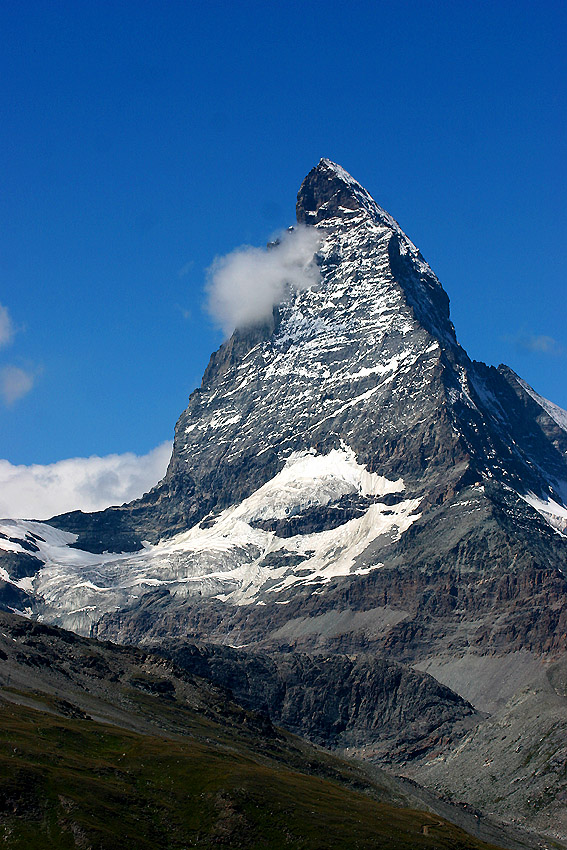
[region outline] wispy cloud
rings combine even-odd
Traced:
[[[528,335],[523,335],[518,338],[518,345],[523,349],[530,352],[558,356],[564,351],[558,341],[552,337],[547,335],[542,335],[530,334]]]
[[[190,260],[181,267],[178,271],[178,277],[181,278],[186,277],[191,271],[195,265],[194,260]]]
[[[236,328],[256,324],[269,317],[274,305],[282,302],[291,290],[302,290],[312,286],[319,281],[319,271],[313,257],[320,244],[320,234],[312,228],[299,227],[281,235],[280,239],[267,249],[245,246],[215,260],[208,271],[208,310],[210,314],[228,336]]]
[[[18,366],[8,365],[0,368],[0,397],[6,406],[10,407],[17,401],[27,394],[33,388],[35,377],[33,373]]]
[[[182,317],[186,320],[188,320],[192,318],[192,313],[190,309],[183,306],[179,304],[176,304],[176,308],[180,313]]]
[[[111,505],[118,505],[141,496],[162,478],[165,473],[171,454],[172,445],[168,440],[141,457],[131,453],[68,459],[47,465],[14,465],[6,460],[0,460],[0,517],[36,519],[47,519],[57,514],[77,509],[88,511],[101,510]]]
[[[15,334],[15,329],[8,310],[7,308],[0,304],[0,347],[5,347],[11,343]]]
[[[38,372],[10,364],[0,367],[0,401],[7,407],[11,407],[32,389]],[[0,303],[0,349],[9,346],[12,342],[18,330],[14,324],[7,308]]]

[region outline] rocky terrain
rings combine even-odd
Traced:
[[[212,644],[173,643],[157,645],[154,651],[174,661],[181,668],[228,688],[240,703],[263,713],[276,723],[317,743],[355,753],[361,749],[367,757],[370,753],[383,764],[399,764],[427,756],[432,757],[456,744],[467,732],[476,726],[480,718],[470,704],[431,677],[372,655],[359,655],[352,659],[344,655],[309,655],[302,653],[269,653],[250,652]]]
[[[266,717],[243,709],[226,691],[146,652],[103,644],[9,614],[0,614],[0,835],[6,848],[97,848],[111,850],[119,846],[146,848],[183,846],[261,848],[269,847],[326,848],[452,848],[456,850],[483,850],[500,846],[520,850],[530,847],[528,836],[507,831],[461,807],[452,807],[413,786],[397,782],[381,772],[339,759],[274,727]]]
[[[532,674],[523,688],[518,688],[512,696],[485,721],[480,724],[453,749],[411,771],[411,775],[453,800],[473,800],[481,808],[488,809],[509,819],[520,814],[536,828],[552,829],[554,834],[564,836],[567,830],[567,736],[566,661],[562,660],[545,666],[538,676]],[[505,665],[493,668],[505,677]],[[521,659],[512,659],[515,666]]]

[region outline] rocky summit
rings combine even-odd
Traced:
[[[541,397],[510,369],[471,361],[458,342],[449,314],[449,299],[429,265],[395,220],[343,168],[324,158],[304,179],[297,197],[297,226],[285,239],[312,233],[316,271],[307,287],[290,286],[265,321],[238,328],[214,355],[176,426],[172,458],[165,478],[139,501],[91,514],[72,512],[45,523],[5,520],[0,527],[3,606],[87,634],[123,642],[164,646],[184,640],[213,642],[285,658],[295,684],[306,669],[312,689],[322,658],[340,654],[350,677],[377,675],[373,657],[430,674],[465,700],[457,713],[460,761],[444,761],[456,736],[447,732],[447,714],[435,725],[428,714],[425,755],[403,749],[405,769],[460,799],[464,780],[458,764],[490,763],[494,734],[467,731],[464,715],[480,724],[499,715],[521,737],[523,688],[545,693],[552,726],[565,699],[553,674],[567,650],[566,566],[567,542],[567,413]],[[567,835],[567,818],[557,793],[567,793],[567,778],[555,743],[556,769],[545,778],[525,774],[510,794],[508,778],[466,784],[467,800],[507,818]],[[353,734],[358,752],[383,756],[383,748],[364,736],[365,721]],[[317,728],[317,742],[330,727],[328,744],[343,740],[331,720]],[[415,677],[392,675],[388,679],[411,683],[410,693],[424,691]],[[449,697],[430,689],[445,706]],[[295,711],[293,731],[302,730]],[[268,248],[277,259],[277,242]],[[330,692],[327,680],[319,698]]]

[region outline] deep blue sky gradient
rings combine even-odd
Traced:
[[[205,271],[214,258],[244,243],[263,245],[275,230],[293,223],[295,196],[303,177],[322,155],[341,163],[395,217],[428,260],[449,294],[458,337],[471,357],[496,365],[505,361],[542,394],[567,408],[567,330],[565,325],[567,224],[566,157],[567,6],[560,2],[417,2],[288,2],[283,4],[130,0],[7,2],[0,7],[3,46],[0,61],[2,183],[0,193],[0,303],[7,307],[19,331],[12,345],[0,351],[0,366],[16,364],[36,374],[35,388],[11,408],[0,407],[0,455],[14,463],[51,462],[66,457],[132,451],[143,453],[172,435],[174,423],[222,337],[203,311]]]

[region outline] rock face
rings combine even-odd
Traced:
[[[518,689],[541,679],[542,664],[562,658],[566,649],[567,413],[542,398],[505,365],[494,368],[472,361],[458,343],[450,318],[448,298],[428,264],[391,216],[341,167],[324,158],[304,179],[296,201],[298,226],[316,234],[318,282],[288,296],[263,323],[237,330],[212,356],[202,381],[177,423],[171,461],[166,476],[149,494],[131,504],[88,515],[76,511],[43,523],[7,521],[1,524],[0,604],[28,611],[77,631],[123,642],[169,644],[172,640],[209,641],[273,653],[298,653],[351,659],[343,672],[354,689],[360,669],[354,658],[373,656],[378,664],[404,664],[429,672],[483,712],[501,711]],[[318,661],[287,667],[310,688]],[[341,744],[331,730],[349,710],[338,700],[326,741]],[[484,736],[471,742],[476,758]],[[270,706],[283,717],[287,707]],[[323,685],[318,698],[329,703]]]
[[[371,753],[384,764],[401,764],[427,755],[433,757],[453,745],[478,722],[478,715],[469,703],[431,677],[377,657],[360,655],[355,660],[344,655],[309,655],[302,653],[284,653],[272,654],[239,650],[217,645],[172,642],[156,649],[181,668],[229,689],[241,704],[265,714],[273,721],[322,745],[357,752],[362,749],[367,756]]]

